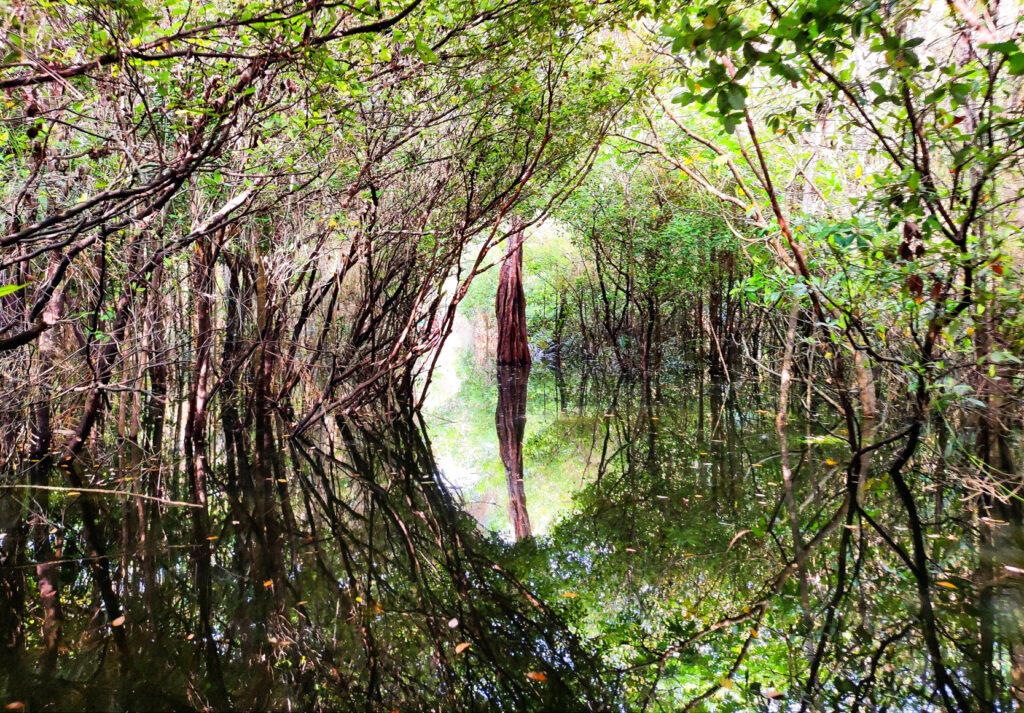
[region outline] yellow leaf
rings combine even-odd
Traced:
[[[759,638],[759,633],[757,629],[751,629],[750,633],[751,637],[755,638]]]
[[[467,642],[463,642],[458,644],[455,648],[455,653],[456,655],[460,654],[470,647],[471,643]]]
[[[955,590],[959,588],[956,585],[948,581],[940,580],[936,581],[936,585]]]
[[[547,680],[547,676],[542,672],[536,672],[532,671],[526,673],[526,677],[532,680],[542,682]]]
[[[830,458],[825,460],[825,463],[830,466],[833,466],[838,465],[838,462]]]
[[[731,678],[727,677],[723,677],[720,681],[721,686],[726,689],[733,689],[733,682]]]
[[[118,627],[122,626],[125,622],[126,618],[122,615],[114,619],[111,623],[111,627]]]
[[[67,497],[76,497],[81,495],[82,494],[78,491],[71,491],[67,492]]]

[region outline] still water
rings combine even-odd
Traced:
[[[29,709],[521,710],[939,710],[942,704],[923,648],[914,580],[897,553],[876,532],[900,541],[906,530],[880,479],[867,485],[870,513],[879,530],[843,517],[842,501],[846,454],[836,424],[827,416],[793,417],[782,434],[775,428],[773,386],[752,380],[715,384],[687,371],[645,383],[585,368],[495,369],[465,359],[447,367],[456,376],[425,409],[382,426],[338,421],[315,442],[289,442],[276,457],[272,487],[254,493],[225,487],[213,496],[209,528],[200,542],[186,507],[115,501],[105,504],[106,527],[122,545],[109,558],[125,621],[107,622],[71,505],[55,528],[63,588],[61,645],[53,659],[44,653],[30,545],[23,560],[4,565],[5,622],[24,631],[22,649],[5,651],[0,684],[5,699]],[[985,565],[1000,584],[979,590],[978,517],[953,493],[932,487],[924,516],[936,586],[933,597],[947,667],[969,690],[986,685],[995,710],[1011,710],[1015,658],[1020,654],[1020,590],[1006,573],[1024,567],[1019,530],[1011,515],[988,524],[997,547]],[[30,503],[5,495],[2,517]],[[994,631],[994,640],[983,650],[978,638]],[[4,529],[5,548],[18,533]]]

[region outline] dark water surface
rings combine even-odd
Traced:
[[[275,456],[267,489],[214,488],[208,532],[200,542],[188,507],[98,496],[111,548],[110,569],[125,621],[107,621],[76,517],[75,497],[60,493],[53,529],[62,583],[63,634],[55,662],[44,655],[32,539],[18,519],[33,507],[25,492],[0,498],[5,553],[22,553],[4,561],[3,625],[21,627],[23,644],[4,651],[0,680],[4,698],[32,710],[89,709],[596,710],[796,710],[810,692],[807,710],[939,710],[942,698],[924,653],[916,581],[887,538],[906,548],[906,525],[882,475],[866,483],[865,507],[876,526],[846,517],[842,502],[847,455],[832,417],[793,418],[783,438],[775,429],[772,385],[711,383],[686,372],[649,384],[581,369],[481,370],[462,364],[426,412],[379,427],[342,421],[327,429],[317,444],[292,442]],[[980,518],[959,496],[920,473],[935,616],[941,628],[945,664],[967,690],[988,690],[994,709],[1010,710],[1021,613],[1018,574],[1024,566],[1017,515]],[[978,549],[983,527],[991,547]]]

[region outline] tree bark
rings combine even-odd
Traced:
[[[515,218],[513,234],[508,239],[507,250],[501,270],[496,301],[496,314],[498,327],[497,364],[520,365],[528,365],[532,362],[528,344],[526,318],[526,302],[522,279],[522,251],[523,233],[522,220]]]

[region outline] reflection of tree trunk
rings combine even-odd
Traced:
[[[516,218],[514,233],[508,238],[508,245],[504,261],[501,269],[496,301],[496,312],[498,327],[497,360],[498,364],[531,364],[531,358],[527,342],[526,305],[522,279],[522,244],[523,236],[521,222]]]
[[[805,653],[810,661],[814,654],[812,613],[810,605],[809,580],[804,555],[804,546],[794,491],[793,476],[789,447],[788,432],[789,402],[797,325],[800,307],[799,302],[794,301],[789,313],[780,378],[778,409],[776,413],[775,422],[780,451],[780,459],[784,490],[785,503],[788,511],[794,551],[794,560],[800,563],[798,568],[800,597],[802,614],[801,621],[806,638]]]
[[[517,541],[532,534],[526,505],[523,475],[523,440],[526,416],[527,388],[530,368],[528,364],[519,366],[503,365],[498,367],[498,402],[495,419],[501,458],[505,468],[510,506],[510,513]]]
[[[62,615],[60,603],[60,568],[55,562],[50,541],[51,513],[49,493],[44,489],[33,493],[40,509],[32,521],[32,534],[36,557],[36,575],[43,615],[42,639],[44,654],[41,660],[41,668],[45,676],[52,675],[57,663],[58,648],[62,635]],[[49,385],[52,380],[51,370],[59,357],[56,329],[42,332],[38,339],[37,399],[32,429],[32,445],[30,451],[30,482],[42,488],[50,486],[50,477],[53,464],[50,450],[52,445],[51,396]],[[51,325],[59,322],[63,305],[63,292],[59,290],[43,312],[44,322]],[[57,268],[55,263],[51,268],[51,273]]]

